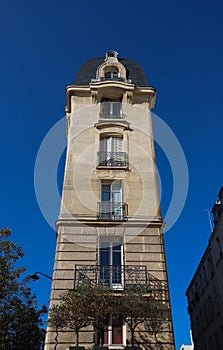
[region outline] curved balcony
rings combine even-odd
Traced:
[[[98,80],[103,81],[107,81],[111,80],[112,81],[116,81],[127,82],[127,79],[126,79],[122,77],[114,76],[114,75],[112,76],[108,76],[100,77],[100,79]]]
[[[128,154],[125,152],[98,152],[98,161],[97,166],[100,167],[123,167],[127,168],[128,166]]]
[[[98,202],[98,219],[101,221],[123,221],[127,220],[128,211],[128,207],[126,203],[122,202]]]

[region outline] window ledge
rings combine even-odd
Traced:
[[[129,167],[127,166],[98,166],[100,165],[96,166],[96,170],[97,169],[101,170],[100,169],[106,170],[104,169],[109,170],[119,170],[117,169],[124,170],[129,170]]]
[[[125,130],[133,130],[130,127],[130,123],[122,119],[104,119],[94,124],[94,127],[98,129],[102,129],[108,127],[112,127],[116,126],[121,127]]]

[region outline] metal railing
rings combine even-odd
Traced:
[[[99,116],[100,118],[109,119],[124,119],[124,115],[122,111],[122,103],[120,102],[102,102],[100,106],[100,112]]]
[[[148,275],[146,266],[129,266],[121,265],[117,266],[111,265],[75,265],[75,287],[85,284],[92,286],[98,285],[100,283],[111,288],[125,288],[129,285],[134,285],[138,286],[140,285],[147,286],[148,282]]]
[[[103,76],[105,77],[100,77],[100,81],[106,81],[110,80],[113,81],[117,81],[126,82],[127,80],[125,78],[116,76]]]
[[[164,301],[168,300],[168,290],[166,282],[158,279],[148,272],[147,266],[131,265],[122,265],[118,266],[112,265],[75,265],[75,270],[74,289],[82,285],[86,285],[90,287],[93,287],[101,284],[113,290],[122,290],[129,287],[140,286],[145,288],[146,294],[148,294],[155,299]]]
[[[128,167],[128,154],[125,152],[98,152],[98,166],[109,167]]]
[[[127,220],[128,211],[128,207],[126,203],[122,202],[98,202],[98,219],[103,221],[120,221]]]

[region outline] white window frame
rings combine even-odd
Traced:
[[[121,260],[120,269],[123,265],[124,261],[124,254],[123,241],[121,237],[101,237],[98,242],[98,262],[99,266],[104,266],[103,265],[101,265],[100,256],[101,243],[105,243],[108,244],[109,248],[109,266],[113,266],[113,251],[114,243],[117,243],[117,245],[121,244]],[[124,286],[124,274],[121,270],[121,283],[113,283],[112,280],[112,275],[110,276],[109,281],[109,288],[119,290],[123,290]]]
[[[114,194],[117,191],[114,191],[114,186],[117,185],[118,181],[120,184],[120,200],[119,202],[123,203],[123,185],[122,180],[115,180],[113,181],[102,181],[101,184],[101,200],[103,203],[102,197],[103,199],[103,192],[102,190],[104,185],[110,186],[110,198],[109,202],[113,203],[117,203],[113,200]]]

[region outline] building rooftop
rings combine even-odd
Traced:
[[[106,60],[103,58],[92,58],[86,62],[82,65],[77,73],[75,81],[75,85],[88,85],[91,81],[91,79],[95,79],[96,78],[96,74],[98,67]],[[131,80],[131,83],[136,85],[139,86],[148,86],[147,78],[143,69],[139,64],[132,60],[127,58],[118,58],[118,61],[122,64],[123,64],[126,69],[126,76],[127,80]],[[116,51],[109,51],[108,50],[107,55],[111,52],[111,53]]]

